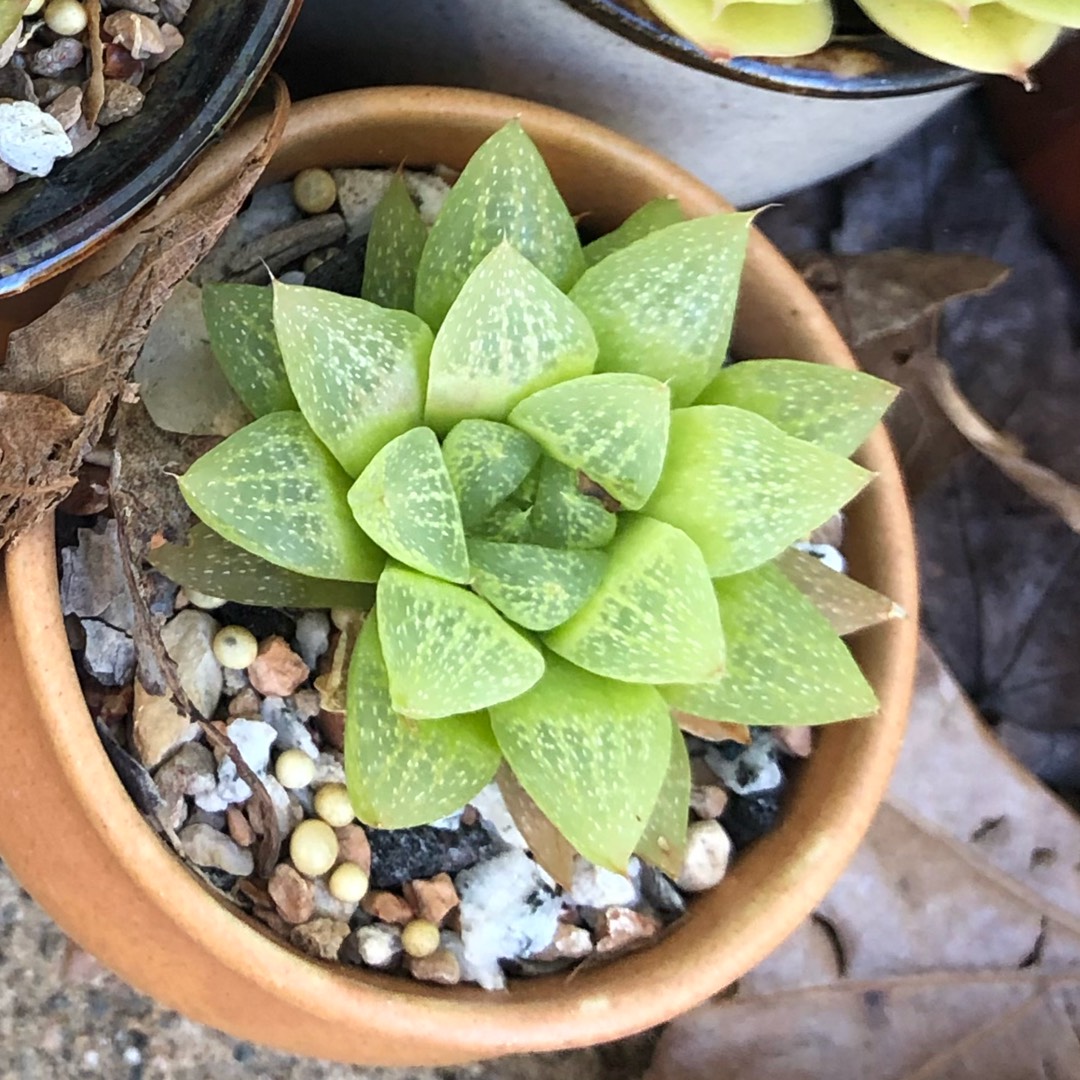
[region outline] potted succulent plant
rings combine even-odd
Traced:
[[[365,0],[345,11],[331,0],[308,0],[281,60],[290,85],[301,95],[342,88],[357,70],[372,84],[436,83],[475,87],[532,97],[601,122],[665,154],[744,207],[756,206],[862,163],[907,134],[975,84],[976,75],[911,51],[870,23],[853,2],[839,2],[834,33],[827,46],[808,57],[712,56],[682,33],[671,30],[640,0],[533,0],[529,3],[491,3],[486,0],[459,0],[454,4],[401,4],[388,0]],[[731,19],[764,20],[767,28],[790,23],[802,8],[819,8],[818,29],[833,26],[826,5],[719,4]],[[710,13],[716,5],[693,0],[692,11]]]
[[[902,726],[914,661],[912,621],[877,627],[856,642],[861,671],[823,617],[772,560],[862,488],[869,475],[847,460],[890,396],[852,366],[823,315],[777,255],[706,189],[630,143],[562,114],[484,95],[411,90],[344,95],[303,105],[290,121],[275,175],[314,165],[396,162],[465,168],[428,236],[402,186],[392,186],[370,229],[361,300],[298,285],[207,287],[207,325],[225,370],[256,418],[194,462],[179,484],[202,522],[187,545],[156,545],[150,559],[190,590],[274,594],[301,606],[305,588],[361,605],[357,590],[374,583],[374,610],[361,622],[339,612],[342,640],[355,644],[348,671],[345,765],[353,812],[385,830],[428,822],[467,803],[505,761],[540,811],[538,827],[604,867],[623,872],[632,853],[679,873],[686,830],[690,764],[671,712],[710,739],[709,724],[833,722],[882,707],[874,719],[824,730],[778,829],[740,856],[734,870],[651,948],[581,972],[571,984],[548,977],[515,983],[506,997],[412,985],[372,970],[321,967],[261,935],[201,890],[133,812],[94,739],[61,630],[49,529],[26,536],[8,554],[3,656],[14,691],[42,720],[7,733],[31,766],[42,801],[31,811],[16,785],[4,797],[0,842],[7,860],[70,930],[133,981],[198,1017],[237,1033],[318,1056],[367,1061],[445,1061],[593,1042],[652,1024],[721,987],[808,911],[851,852],[879,797]],[[845,548],[856,577],[913,607],[911,528],[886,440],[876,431],[860,455],[877,476],[851,509]],[[87,885],[42,869],[24,823],[45,801],[48,836],[113,899],[123,895],[137,935],[108,932],[78,902]],[[741,354],[797,355],[836,366],[770,361],[724,366],[742,255],[751,240],[734,348]],[[582,250],[570,211],[592,211],[600,240]],[[317,792],[307,834],[338,823]],[[236,633],[219,644],[229,664],[248,644]],[[160,953],[185,956],[181,971],[145,959]]]

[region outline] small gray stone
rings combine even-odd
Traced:
[[[579,855],[575,860],[574,873],[570,895],[572,902],[582,907],[603,908],[614,906],[633,906],[639,898],[638,889],[633,879],[641,870],[637,859],[632,859],[630,865],[631,877],[625,876],[595,865]]]
[[[186,825],[178,835],[185,853],[197,866],[218,869],[235,876],[248,876],[254,871],[254,859],[252,853],[240,847],[230,837],[206,824],[199,823]]]
[[[96,124],[88,125],[84,116],[78,120],[67,132],[72,145],[72,154],[77,154],[93,143],[100,134],[101,128]]]
[[[125,633],[95,619],[83,619],[82,624],[85,634],[84,664],[89,673],[102,685],[116,687],[127,685],[135,675],[135,649],[133,640]]]
[[[315,670],[319,659],[326,651],[329,645],[330,623],[328,612],[319,610],[313,610],[302,613],[296,622],[295,645],[305,663],[311,670]]]
[[[728,790],[739,795],[747,795],[770,791],[783,785],[784,777],[775,755],[775,745],[772,739],[767,737],[757,737],[750,746],[741,747],[734,743],[715,744],[706,751],[705,762]]]
[[[110,519],[92,529],[79,529],[77,546],[64,548],[61,552],[61,607],[63,613],[99,619],[119,629],[130,632],[134,624],[134,611],[122,563],[115,519]]]
[[[39,104],[33,81],[24,69],[13,64],[9,64],[5,67],[0,67],[0,98],[9,98],[20,101],[28,101],[35,104]]]
[[[159,5],[153,0],[111,0],[109,6],[113,9],[121,9],[152,16],[159,14]]]
[[[326,918],[317,918],[292,929],[289,940],[303,951],[317,958],[327,960],[336,960],[344,942],[351,932],[347,922]]]
[[[82,114],[83,92],[82,88],[78,86],[71,86],[66,89],[52,102],[46,108],[46,112],[57,120],[66,131],[77,123]]]
[[[315,788],[331,783],[346,783],[345,773],[342,753],[335,751],[322,751],[316,759],[316,772],[312,783]]]
[[[314,760],[318,759],[319,751],[311,734],[282,697],[268,696],[261,702],[261,715],[263,720],[276,731],[275,745],[282,750],[295,748],[301,750]]]
[[[181,684],[195,709],[206,719],[213,716],[223,689],[223,677],[221,667],[212,652],[212,641],[219,627],[214,618],[202,610],[189,608],[180,612],[162,628],[162,641],[177,668]]]
[[[44,77],[54,77],[79,65],[84,58],[84,47],[78,39],[71,37],[60,37],[53,44],[34,53],[29,60],[29,66],[32,73]]]
[[[313,896],[313,912],[315,916],[324,917],[340,921],[349,922],[359,906],[357,902],[349,902],[340,900],[332,895],[325,880],[321,878],[317,878],[311,881]]]
[[[179,829],[187,817],[186,797],[193,797],[208,794],[216,788],[215,762],[212,752],[202,743],[190,742],[185,744],[154,773],[154,781],[166,804],[166,812],[169,823],[174,829]]]
[[[185,17],[191,5],[192,0],[158,0],[159,9],[164,21],[174,24],[179,24]]]

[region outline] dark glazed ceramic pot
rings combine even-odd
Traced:
[[[195,0],[181,28],[185,36],[185,46],[158,71],[141,113],[105,130],[87,150],[59,163],[47,178],[22,183],[0,198],[0,299],[37,285],[76,264],[121,225],[156,197],[237,114],[266,75],[298,13],[302,0]]]

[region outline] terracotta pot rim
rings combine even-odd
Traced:
[[[202,998],[175,996],[168,974],[113,939],[95,941],[103,960],[135,985],[202,1021],[297,1052],[354,1061],[455,1062],[508,1053],[584,1046],[621,1037],[662,1022],[722,989],[779,944],[811,910],[849,861],[883,795],[903,735],[914,672],[917,637],[914,544],[902,485],[886,434],[879,428],[860,455],[879,474],[872,497],[887,522],[883,560],[893,596],[913,614],[910,620],[871,633],[888,660],[881,682],[882,714],[859,729],[859,775],[831,778],[830,799],[813,805],[797,797],[799,815],[737,861],[728,879],[744,888],[764,886],[753,902],[731,913],[730,923],[748,928],[737,940],[708,939],[701,925],[687,918],[652,948],[579,973],[569,982],[556,977],[518,982],[504,995],[467,987],[439,988],[304,958],[237,916],[197,882],[143,821],[121,786],[94,733],[67,645],[59,605],[53,523],[46,520],[6,553],[7,596],[20,657],[30,658],[24,673],[70,794],[86,814],[86,826],[131,884],[193,947],[226,968],[243,967],[242,975],[291,1009],[298,1030],[255,1033],[209,1011]],[[440,125],[458,117],[487,130],[517,114],[540,143],[598,156],[605,166],[632,161],[636,176],[655,172],[693,213],[729,208],[717,195],[661,158],[602,127],[547,107],[478,92],[411,87],[353,91],[304,102],[294,108],[285,144],[361,126]],[[855,366],[838,334],[797,274],[762,237],[751,244],[754,288],[774,287],[822,356],[841,366]],[[366,1050],[358,1035],[375,1027],[384,1039],[408,1047],[403,1056]],[[217,148],[226,167],[255,136],[249,126]],[[306,1020],[343,1033],[334,1045],[314,1044],[301,1030]],[[75,921],[60,894],[51,892],[46,906],[62,925]],[[34,851],[10,850],[17,874],[34,871]],[[806,771],[823,773],[829,762],[814,755]],[[401,154],[388,135],[385,161]],[[416,1041],[433,1030],[434,1048]]]

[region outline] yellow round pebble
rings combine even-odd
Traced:
[[[293,832],[290,839],[290,856],[297,871],[308,877],[316,877],[328,872],[337,860],[339,853],[338,840],[332,828],[322,820],[309,819],[300,823]]]
[[[49,29],[62,36],[74,36],[79,34],[86,28],[88,20],[86,10],[78,0],[49,0],[45,7],[44,14],[44,21]]]
[[[315,762],[302,750],[295,748],[285,750],[280,754],[275,763],[275,777],[284,788],[291,790],[301,789],[308,786],[315,777]]]
[[[241,626],[231,625],[218,630],[213,640],[212,649],[215,657],[224,667],[237,670],[247,668],[258,656],[258,641],[250,631]]]
[[[211,610],[222,607],[227,601],[223,598],[219,598],[202,592],[193,588],[185,588],[183,591],[190,603],[196,607],[205,610]]]
[[[293,182],[293,198],[299,209],[308,214],[319,214],[330,210],[337,200],[337,187],[332,175],[323,168],[307,168],[297,174]]]
[[[324,785],[317,790],[314,797],[314,806],[316,814],[329,825],[338,828],[351,824],[356,817],[345,784],[330,783]]]
[[[402,931],[402,946],[406,954],[414,958],[422,958],[432,955],[440,947],[440,930],[433,922],[422,919],[415,919],[405,925]]]
[[[354,863],[343,863],[334,870],[329,879],[328,886],[331,895],[341,901],[349,903],[357,903],[367,894],[369,886],[369,877],[362,867]]]

